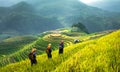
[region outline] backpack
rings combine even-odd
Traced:
[[[46,49],[46,53],[49,53],[49,51],[50,50]]]
[[[51,53],[52,51],[52,49],[48,49],[47,47],[46,52],[47,53]]]
[[[30,60],[33,60],[33,53],[31,51],[28,56]]]

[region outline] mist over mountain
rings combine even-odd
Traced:
[[[89,6],[80,2],[77,0],[43,0],[37,1],[39,0],[35,0],[33,1],[31,0],[27,2],[20,2],[16,4],[9,7],[0,7],[0,31],[1,33],[10,32],[18,32],[22,34],[33,33],[31,34],[39,33],[44,31],[51,30],[64,27],[68,27],[72,25],[73,23],[77,23],[80,22],[84,24],[88,30],[90,32],[94,32],[106,30],[111,29],[119,29],[120,27],[120,23],[119,18],[120,20],[120,15],[119,13],[111,12],[106,11],[98,8]]]
[[[81,22],[86,25],[87,29],[88,27],[89,32],[94,32],[103,30],[112,29],[118,29],[120,27],[119,22],[118,20],[120,16],[119,13],[111,12],[106,11],[98,8],[89,6],[77,0],[60,0],[62,1],[54,0],[50,0],[52,1],[47,0],[43,0],[39,1],[35,0],[33,3],[33,0],[31,4],[34,6],[35,6],[36,10],[38,10],[39,13],[44,16],[50,17],[54,16],[52,17],[59,17],[57,18],[61,21],[60,22],[64,23],[64,26],[71,26],[71,24],[79,22]],[[29,2],[30,4],[30,1]]]
[[[120,12],[120,0],[106,0],[104,1],[96,2],[92,4],[89,5],[92,6],[100,8],[108,11],[115,12]]]
[[[88,3],[88,5],[100,8],[106,10],[116,12],[120,12],[120,3],[119,5],[120,1],[118,0],[95,0],[95,2],[93,3]],[[8,7],[18,3],[22,1],[25,1],[29,3],[33,3],[32,4],[38,1],[39,0],[6,0],[8,1],[4,0],[0,0],[0,6],[3,7]],[[70,1],[72,0],[68,0]],[[77,1],[79,0],[75,0]],[[56,0],[56,1],[57,1],[58,0]]]

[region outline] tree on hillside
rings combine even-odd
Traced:
[[[86,26],[79,22],[72,25],[72,30],[70,31],[75,32],[84,32],[88,33],[88,31],[86,27]]]

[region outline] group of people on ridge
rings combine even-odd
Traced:
[[[34,47],[31,52],[28,54],[30,55],[28,55],[31,63],[31,67],[33,64],[37,64],[36,55],[36,49]],[[50,43],[49,43],[47,47],[46,52],[48,57],[49,58],[47,59],[52,58],[52,53],[51,55],[52,51],[52,47]],[[64,41],[62,40],[59,45],[59,54],[62,54],[63,53],[64,45]]]

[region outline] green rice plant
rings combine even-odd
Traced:
[[[44,51],[42,55],[38,55],[37,58],[38,63],[32,67],[31,68],[29,59],[22,60],[19,62],[11,64],[11,63],[8,65],[0,68],[0,71],[3,72],[119,72],[120,70],[120,51],[120,30],[117,31],[103,37],[93,40],[88,40],[88,41],[76,44],[72,44],[71,42],[71,38],[64,36],[64,38],[61,38],[65,40],[66,38],[66,47],[64,49],[64,53],[60,55],[58,53],[57,46],[59,42],[59,40],[57,44],[57,40],[53,41],[49,39],[49,40],[45,38],[40,38],[36,41],[30,45],[26,45],[24,49],[23,47],[23,51],[27,50],[29,46],[36,46],[40,47],[40,46],[44,47],[45,46],[49,43],[52,43],[53,47],[56,47],[55,51],[52,52],[52,59],[48,59],[46,54]],[[15,55],[18,56],[19,56],[20,53],[19,53]],[[18,57],[19,58],[22,56]],[[67,45],[68,44],[70,45]],[[22,53],[22,50],[21,51]]]

